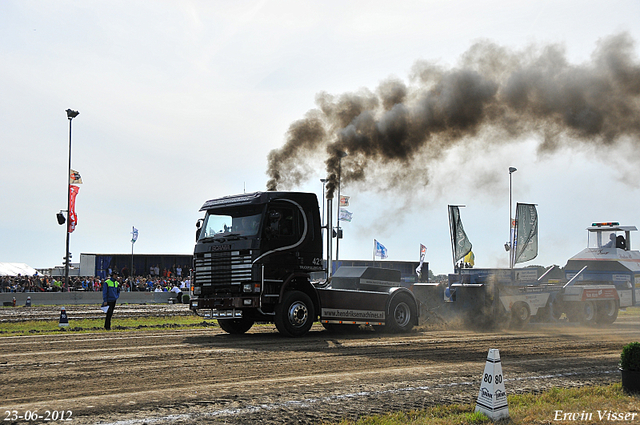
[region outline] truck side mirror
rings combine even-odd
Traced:
[[[196,223],[196,242],[199,238],[201,233],[203,221],[203,219],[199,219]]]

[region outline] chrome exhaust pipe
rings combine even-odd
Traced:
[[[327,279],[331,278],[332,274],[332,240],[333,236],[332,213],[332,198],[326,198],[327,207],[327,211],[328,211],[326,228],[327,240]]]

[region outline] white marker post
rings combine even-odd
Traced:
[[[503,379],[501,363],[500,357],[498,349],[490,349],[488,355],[475,410],[475,412],[481,412],[494,421],[509,417],[507,397]]]

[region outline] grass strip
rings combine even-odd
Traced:
[[[0,324],[0,336],[41,335],[65,332],[87,332],[104,331],[104,318],[94,318],[90,319],[69,319],[69,326],[65,326],[61,327],[58,320],[31,320],[19,322],[11,322]],[[216,321],[205,321],[200,317],[194,315],[184,316],[155,316],[128,318],[118,318],[115,314],[112,323],[112,330],[120,331],[139,330],[145,329],[154,330],[169,328],[188,328],[193,329],[217,326]]]
[[[633,317],[637,317],[640,316],[640,307],[628,307],[619,311],[619,316]]]
[[[620,382],[606,386],[597,386],[573,388],[555,388],[536,394],[531,393],[510,395],[508,399],[510,417],[496,422],[501,425],[531,425],[554,424],[562,425],[577,424],[581,425],[615,423],[640,424],[640,394],[629,395],[623,392]],[[364,417],[355,421],[345,420],[338,423],[341,425],[465,425],[488,424],[493,422],[483,414],[474,412],[475,404],[469,405],[448,405],[407,412],[395,412]],[[323,425],[330,425],[327,421]]]

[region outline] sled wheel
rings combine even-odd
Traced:
[[[253,326],[254,322],[253,320],[244,318],[239,319],[218,319],[218,323],[221,329],[230,334],[244,334]]]
[[[600,324],[612,324],[617,319],[619,310],[618,301],[616,300],[605,300],[597,303],[596,322]]]
[[[512,327],[517,328],[521,328],[525,326],[529,321],[531,317],[529,308],[527,304],[522,302],[518,302],[512,306],[511,313],[511,323]]]
[[[571,302],[566,313],[570,322],[579,322],[585,325],[595,324],[596,312],[596,304],[592,301],[583,301],[579,302]]]
[[[276,327],[281,334],[292,337],[298,337],[307,333],[310,329],[315,318],[314,306],[309,296],[301,291],[292,291],[285,294],[281,303],[276,306],[276,310],[275,323]]]
[[[592,301],[584,301],[581,309],[582,315],[581,322],[588,325],[595,324],[596,320],[597,314],[596,304]]]
[[[554,293],[555,294],[551,294],[548,304],[548,317],[549,321],[554,322],[558,322],[563,314],[564,312],[564,306],[562,302],[558,299],[558,295]]]

